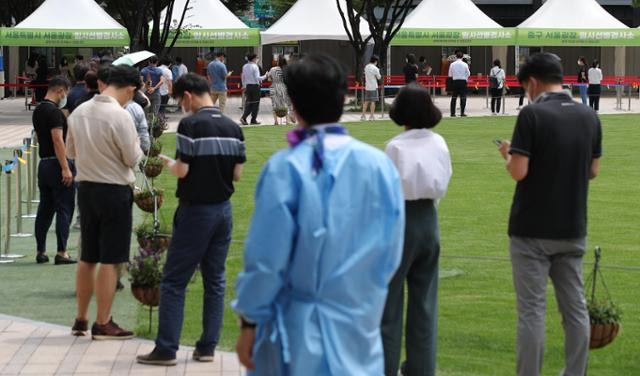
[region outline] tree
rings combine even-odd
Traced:
[[[240,15],[250,9],[250,8],[252,4],[252,0],[223,0],[223,2],[227,7],[227,8],[233,12],[237,15]]]
[[[340,0],[336,0],[341,17],[352,46],[356,49],[356,55],[360,55],[360,63],[362,60],[362,54],[370,37],[374,42],[374,52],[380,59],[380,66],[382,73],[386,72],[387,60],[387,51],[390,43],[402,26],[413,4],[413,0],[347,0],[344,11]],[[363,38],[359,31],[360,27],[360,21],[365,15],[368,22],[371,35],[367,38]],[[361,66],[356,66],[356,78],[361,75]],[[382,12],[382,16],[378,18],[374,13],[378,7]]]
[[[21,22],[40,6],[44,0],[0,0],[0,24],[8,26],[12,26]]]
[[[107,0],[106,9],[124,25],[129,34],[131,51],[148,50],[159,55],[168,54],[175,44],[180,35],[187,10],[191,1],[199,0],[186,0],[184,8],[179,10],[180,19],[174,23],[171,17],[177,0]],[[164,18],[161,14],[166,9]],[[168,47],[166,41],[171,41]]]

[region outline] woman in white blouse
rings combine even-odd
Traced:
[[[588,79],[589,83],[588,87],[589,103],[590,107],[593,108],[596,112],[599,111],[599,105],[601,93],[601,83],[603,76],[600,66],[599,60],[594,60],[591,67],[588,72]]]
[[[403,185],[406,213],[405,243],[402,263],[389,285],[389,292],[381,326],[385,358],[385,375],[397,375],[400,360],[404,303],[404,285],[406,279],[408,286],[407,322],[406,327],[406,349],[407,359],[403,375],[434,375],[436,358],[438,266],[440,249],[436,203],[445,196],[452,171],[449,151],[444,138],[430,130],[438,124],[442,117],[441,113],[434,105],[427,89],[416,85],[409,85],[400,91],[393,104],[390,114],[395,123],[405,128],[405,132],[392,139],[387,145],[386,152],[397,168]]]

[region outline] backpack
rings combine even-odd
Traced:
[[[500,85],[498,80],[497,76],[491,75],[489,81],[489,85],[490,89],[498,89]]]

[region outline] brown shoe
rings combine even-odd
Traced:
[[[84,320],[80,320],[76,319],[73,326],[71,331],[73,336],[85,336],[87,331],[88,331],[88,321]]]
[[[125,330],[121,328],[111,319],[108,323],[104,325],[99,325],[97,322],[93,324],[91,331],[93,340],[123,340],[130,339],[134,337],[134,333],[130,331]]]

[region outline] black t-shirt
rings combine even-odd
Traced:
[[[577,82],[579,83],[583,83],[588,82],[588,73],[587,66],[585,65],[583,65],[579,67],[578,74]]]
[[[178,126],[176,157],[185,163],[189,164],[189,171],[186,177],[178,180],[177,197],[191,204],[214,204],[228,200],[234,192],[233,177],[236,164],[241,164],[246,162],[244,138],[241,128],[232,120],[222,115],[217,108],[208,107],[200,109],[197,113],[183,119]]]
[[[41,101],[34,111],[32,119],[35,130],[37,134],[39,146],[39,157],[42,158],[55,157],[55,152],[51,132],[52,129],[59,128],[63,129],[63,138],[66,142],[67,128],[67,122],[65,116],[55,103],[45,99],[46,100]]]
[[[587,224],[587,200],[592,161],[602,155],[602,133],[600,121],[595,112],[587,106],[573,101],[567,93],[545,93],[537,102],[523,108],[519,115],[513,136],[510,153],[524,155],[530,157],[528,173],[525,179],[517,183],[509,224],[509,236],[515,236],[549,239],[574,239],[586,236]]]
[[[418,69],[417,65],[413,64],[408,64],[403,68],[403,72],[405,77],[405,82],[408,83],[415,82],[416,80],[416,76],[418,73]]]

